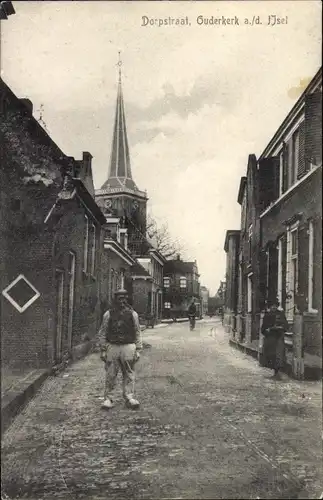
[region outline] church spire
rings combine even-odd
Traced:
[[[111,154],[108,179],[101,188],[115,188],[126,187],[130,189],[137,190],[137,188],[132,178],[129,148],[126,125],[121,77],[121,68],[122,64],[119,51],[118,70],[118,83],[117,98]]]

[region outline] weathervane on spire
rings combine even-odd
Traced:
[[[118,61],[117,65],[119,66],[119,84],[121,81],[121,68],[122,64],[121,55],[121,51],[118,51]]]

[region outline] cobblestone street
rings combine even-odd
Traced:
[[[197,323],[196,331],[190,332],[186,322],[142,332],[145,345],[137,370],[137,395],[141,403],[140,409],[134,412],[125,408],[120,394],[115,408],[108,413],[101,409],[105,370],[98,354],[91,354],[56,377],[49,378],[34,399],[16,419],[2,438],[2,498],[63,499],[192,498],[214,499],[233,498],[255,499],[260,498],[319,498],[322,490],[321,386],[319,382],[299,382],[285,378],[281,381],[271,380],[271,372],[258,366],[254,360],[229,346],[227,336],[218,320],[204,320]]]

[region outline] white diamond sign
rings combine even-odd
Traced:
[[[21,313],[22,313],[40,297],[40,293],[38,291],[28,280],[24,275],[20,274],[17,278],[8,285],[2,292],[2,293],[13,306]]]

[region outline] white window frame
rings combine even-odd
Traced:
[[[164,309],[171,309],[171,303],[169,302],[164,302]]]
[[[298,171],[299,163],[299,157],[300,139],[299,128],[297,128],[294,132],[292,136],[292,142],[291,147],[292,145],[292,164],[291,168],[292,176],[291,182],[289,187],[293,185],[294,185],[297,180]],[[297,136],[297,140],[296,142],[296,138]],[[296,146],[297,143],[297,148]]]
[[[122,233],[124,236],[124,245],[123,245],[126,250],[128,250],[128,233],[127,229],[123,228],[121,228],[119,232],[120,236]],[[119,239],[121,239],[120,237],[119,235]]]
[[[83,270],[86,274],[87,273],[88,267],[88,258],[89,238],[89,219],[87,215],[84,216],[85,220],[85,237],[84,241],[83,260]]]
[[[286,316],[288,320],[292,320],[294,315],[295,305],[295,296],[298,290],[298,232],[299,222],[297,222],[289,227],[287,231],[287,251],[286,274]],[[297,246],[296,253],[292,254],[292,233],[296,232],[296,236]],[[294,271],[294,269],[296,273],[296,277]]]
[[[120,272],[120,288],[123,289],[125,288],[125,272],[126,271],[122,270]]]
[[[187,287],[187,278],[185,276],[181,276],[180,279],[180,289],[186,289]],[[182,284],[185,283],[185,285]]]
[[[252,259],[252,242],[253,228],[251,223],[248,229],[248,243],[249,259],[249,263]]]
[[[168,277],[164,277],[163,280],[163,284],[164,288],[169,288],[170,286],[170,278]]]
[[[317,313],[319,311],[313,307],[313,295],[314,291],[313,289],[314,267],[314,236],[315,238],[314,231],[314,224],[312,220],[310,220],[309,223],[308,236],[309,234],[308,263],[308,311],[313,313]]]
[[[279,153],[279,159],[280,163],[279,168],[279,196],[282,196],[283,192],[283,186],[284,168],[284,155],[283,148]]]
[[[278,274],[277,278],[278,280],[277,285],[278,299],[281,306],[282,306],[283,296],[283,272],[282,274],[283,268],[283,264],[282,266],[283,260],[283,237],[280,237],[278,241],[278,247],[277,245],[278,251]]]
[[[253,273],[249,273],[247,277],[247,311],[248,313],[252,313],[252,301],[253,283],[252,281]]]

